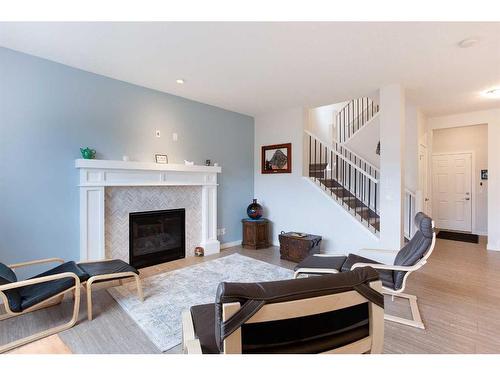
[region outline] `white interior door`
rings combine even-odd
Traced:
[[[459,154],[447,154],[433,155],[433,166],[432,170],[433,180],[432,186],[433,194],[433,216],[436,222],[437,228],[470,232],[472,223],[472,208],[471,177],[472,155],[469,153],[461,153]]]

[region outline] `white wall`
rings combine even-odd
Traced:
[[[404,151],[405,159],[405,188],[406,188],[415,193],[418,187],[418,148],[419,138],[418,134],[419,130],[418,125],[418,108],[412,103],[406,100],[405,111],[405,153]]]
[[[433,131],[433,153],[456,153],[470,151],[474,152],[474,163],[472,173],[473,192],[476,193],[472,197],[474,204],[473,232],[479,234],[487,234],[487,208],[488,180],[480,180],[480,169],[487,169],[488,163],[488,126],[484,124],[480,125],[441,129],[437,129]]]
[[[500,108],[498,109],[471,112],[431,118],[427,120],[429,130],[466,126],[482,124],[487,124],[488,128],[488,168],[489,172],[488,181],[488,216],[487,220],[488,224],[488,241],[487,248],[491,250],[500,250],[500,171],[500,152],[498,152],[500,141]],[[432,136],[429,142],[432,148]]]
[[[380,125],[379,116],[377,115],[367,123],[359,130],[345,143],[345,147],[373,165],[378,169],[380,166],[380,156],[376,154],[377,145],[380,139]]]
[[[323,141],[329,144],[333,140],[337,140],[336,117],[338,113],[348,102],[342,102],[338,103],[309,109],[308,114],[309,116],[307,124],[307,129]]]
[[[254,188],[255,196],[264,207],[266,216],[272,223],[272,236],[274,244],[278,244],[278,236],[281,231],[296,231],[312,233],[323,236],[322,248],[325,252],[340,253],[353,252],[361,248],[379,247],[379,240],[330,198],[326,196],[306,178],[302,176],[303,134],[304,125],[307,120],[307,111],[302,108],[292,108],[278,112],[257,116],[255,120],[255,171]],[[288,142],[292,142],[292,174],[261,174],[260,169],[261,146]]]

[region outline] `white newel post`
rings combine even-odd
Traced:
[[[91,160],[77,159],[74,166],[80,171],[79,187],[80,195],[80,260],[83,261],[104,259],[106,255],[105,242],[105,188],[112,186],[125,186],[129,187],[150,186],[198,186],[202,187],[201,228],[201,236],[199,246],[204,247],[206,256],[220,251],[220,244],[217,238],[217,174],[222,172],[220,167],[198,166],[190,166],[175,164],[164,164],[102,160]]]
[[[405,96],[403,88],[398,83],[380,88],[380,141],[381,145],[380,166],[380,241],[381,248],[399,250],[404,242],[404,182],[405,177],[404,170],[404,144],[405,114]]]

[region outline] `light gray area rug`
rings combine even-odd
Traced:
[[[181,269],[157,275],[144,279],[143,284],[145,299],[143,303],[138,300],[135,283],[128,283],[124,285],[108,289],[109,293],[141,328],[149,338],[161,351],[165,351],[181,343],[182,335],[181,313],[194,305],[214,302],[217,288],[220,282],[248,282],[281,280],[293,278],[293,271],[258,260],[237,254],[227,256]]]

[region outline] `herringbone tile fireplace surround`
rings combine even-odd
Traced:
[[[200,186],[147,186],[143,187],[106,187],[105,192],[105,240],[106,258],[113,259],[121,259],[128,262],[129,258],[129,213],[136,212],[184,208],[186,212],[186,256],[194,256],[194,248],[201,242],[201,194],[202,190]]]

